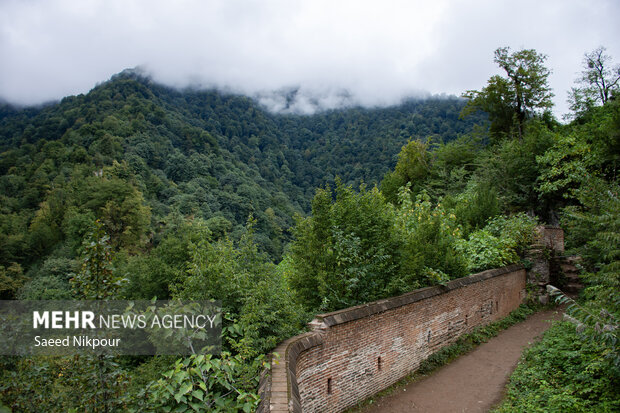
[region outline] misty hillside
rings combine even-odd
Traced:
[[[524,109],[512,103],[512,80],[494,76],[482,91],[470,91],[468,104],[456,98],[412,100],[393,107],[328,110],[309,115],[271,112],[251,98],[214,91],[174,90],[127,71],[87,93],[39,108],[0,107],[0,300],[95,299],[218,299],[222,304],[222,352],[214,358],[187,358],[183,361],[157,357],[105,359],[67,358],[0,358],[1,381],[0,402],[21,411],[66,411],[75,406],[102,406],[111,411],[163,411],[162,406],[177,409],[192,389],[212,390],[209,396],[193,391],[200,403],[221,403],[221,411],[251,411],[259,402],[259,383],[265,355],[286,339],[300,333],[313,315],[359,305],[513,263],[529,267],[536,225],[563,223],[568,247],[582,255],[591,285],[590,314],[617,314],[617,247],[619,216],[617,169],[619,155],[620,105],[615,88],[606,102],[583,101],[570,124],[559,124],[546,109],[550,104],[542,55],[533,50],[518,51],[543,81],[540,105]],[[610,372],[595,392],[617,401]],[[192,370],[214,372],[209,377],[188,381]],[[608,350],[603,346],[589,358],[598,364]],[[101,400],[91,395],[108,385],[110,397]],[[509,48],[498,48],[495,56],[509,57]],[[578,343],[576,337],[563,334],[563,343]],[[498,97],[495,82],[500,82],[506,95]],[[586,96],[593,89],[587,84],[577,91]],[[563,361],[565,350],[552,347]],[[93,368],[109,371],[103,379]],[[207,404],[194,410],[213,410]],[[463,121],[459,113],[472,113]],[[588,370],[581,364],[574,371]]]
[[[61,102],[38,109],[16,109],[4,105],[0,111],[0,161],[2,208],[2,264],[37,260],[65,244],[68,239],[82,235],[83,229],[68,230],[69,223],[98,217],[101,210],[115,198],[121,203],[140,203],[150,210],[150,222],[128,225],[119,216],[118,230],[156,228],[169,213],[210,219],[221,233],[232,230],[233,235],[242,230],[250,213],[256,220],[257,240],[274,258],[280,255],[295,213],[307,212],[315,189],[339,177],[347,184],[376,183],[395,165],[396,155],[409,138],[435,138],[438,142],[447,141],[471,130],[476,119],[458,120],[463,102],[456,98],[406,102],[398,106],[378,109],[354,108],[327,111],[310,116],[272,114],[248,97],[227,95],[214,91],[178,91],[155,83],[131,72],[123,72],[86,94],[64,98]],[[105,184],[95,174],[101,174],[115,181]]]
[[[469,2],[192,1],[188,2],[39,0],[0,2],[0,308],[0,412],[262,412],[274,406],[294,405],[297,410],[333,408],[335,399],[363,408],[383,405],[381,387],[398,376],[428,374],[526,315],[558,300],[571,321],[555,324],[524,353],[494,408],[494,412],[620,412],[620,170],[620,47],[617,24],[620,1],[578,2]],[[285,381],[301,392],[280,401],[278,370],[288,354],[279,350],[306,333],[317,315],[363,307],[422,291],[446,291],[469,283],[467,307],[451,299],[462,294],[452,289],[439,327],[415,303],[411,317],[430,322],[414,367],[387,348],[419,333],[420,323],[403,326],[390,338],[369,331],[360,347],[325,362],[325,368],[286,373]],[[520,309],[500,320],[518,301],[492,300],[464,277],[511,266],[520,269]],[[90,313],[64,331],[77,317],[68,310],[92,300],[150,301],[146,313],[134,302],[98,317],[102,328],[86,329]],[[15,313],[23,301],[47,311],[46,299],[61,303],[52,313],[42,312],[25,332]],[[540,226],[562,227],[564,241],[549,243]],[[140,329],[148,335],[149,353],[134,345]],[[352,376],[338,367],[347,363],[365,373]],[[381,392],[363,402],[369,388]],[[475,325],[498,321],[475,331]]]

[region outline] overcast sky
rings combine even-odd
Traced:
[[[342,92],[348,90],[350,100],[367,105],[394,104],[403,97],[424,92],[460,95],[465,89],[482,89],[490,76],[500,72],[493,62],[493,52],[497,47],[532,48],[548,56],[547,65],[553,72],[549,80],[555,93],[556,115],[566,112],[566,94],[580,70],[584,53],[604,44],[615,62],[620,62],[620,0],[432,0],[424,1],[254,0],[0,0],[0,97],[17,104],[35,104],[89,91],[94,86],[126,68],[142,67],[158,81],[174,86],[198,85],[223,88],[237,92],[267,96],[269,91],[298,86],[304,94],[316,97],[328,107],[343,101]]]

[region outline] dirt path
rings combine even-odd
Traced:
[[[408,412],[431,412],[435,413],[472,412],[486,412],[502,400],[504,388],[524,349],[552,325],[550,320],[559,320],[562,314],[555,309],[534,314],[526,320],[507,329],[469,353],[436,371],[431,375],[419,381],[412,383],[377,401],[363,413]]]

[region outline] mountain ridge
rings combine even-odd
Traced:
[[[121,191],[86,207],[74,200],[89,198],[77,195],[78,182],[100,170],[118,177],[120,186],[132,187],[144,198],[141,202],[151,210],[150,230],[171,213],[208,219],[218,219],[237,239],[251,214],[257,221],[257,237],[262,249],[278,258],[289,238],[294,215],[308,213],[315,188],[328,184],[333,185],[337,176],[347,185],[375,184],[395,166],[397,153],[409,139],[434,139],[438,142],[447,142],[471,131],[475,124],[485,121],[483,117],[458,119],[464,102],[457,98],[407,101],[397,106],[373,109],[359,107],[326,111],[312,115],[277,114],[267,111],[251,97],[214,91],[178,90],[158,83],[133,71],[125,71],[98,85],[87,94],[65,97],[60,102],[37,108],[10,108],[5,106],[0,109],[0,171],[2,178],[0,192],[5,202],[4,213],[21,216],[13,228],[6,223],[4,236],[28,233],[36,217],[58,194],[59,188],[70,193],[71,201],[53,200],[62,204],[65,210],[73,207],[90,217],[99,217],[106,202],[125,202]],[[45,231],[54,234],[46,247],[39,246],[35,256],[44,256],[71,236],[61,227],[65,219],[60,210],[55,223],[50,223]]]

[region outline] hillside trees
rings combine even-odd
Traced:
[[[394,229],[399,241],[401,258],[399,272],[391,279],[387,290],[387,294],[394,295],[410,291],[416,287],[445,283],[451,279],[466,275],[467,259],[457,251],[457,243],[461,240],[462,230],[453,211],[446,209],[441,202],[434,204],[424,189],[413,200],[409,184],[399,190],[399,207],[396,211]]]
[[[222,302],[222,311],[229,320],[235,320],[244,331],[243,337],[232,347],[225,345],[227,349],[246,357],[255,357],[266,352],[276,345],[278,341],[296,332],[301,324],[301,312],[299,306],[291,302],[291,293],[285,289],[284,280],[274,265],[265,254],[260,252],[254,238],[254,220],[250,219],[242,236],[238,243],[234,243],[229,237],[225,236],[220,239],[213,239],[206,225],[197,222],[192,224],[194,233],[187,241],[189,259],[186,263],[186,271],[171,283],[172,297],[189,300],[217,299]]]
[[[387,204],[377,188],[367,190],[362,186],[359,193],[338,181],[334,192],[330,187],[318,189],[312,203],[312,216],[305,218],[299,217],[295,231],[295,241],[291,246],[292,263],[294,275],[289,281],[291,285],[308,309],[333,310],[380,298],[390,279],[397,273],[399,265],[399,245],[393,229],[393,211]]]
[[[525,121],[536,113],[551,108],[553,95],[548,84],[549,69],[544,66],[546,55],[540,54],[533,49],[524,49],[511,53],[509,47],[503,47],[495,50],[494,60],[506,73],[505,78],[497,75],[490,78],[486,87],[479,91],[475,90],[469,90],[462,95],[469,100],[462,114],[468,114],[476,110],[482,110],[489,114],[489,118],[491,122],[491,135],[496,139],[510,135],[516,127],[518,138],[522,139]]]
[[[470,271],[476,271],[519,262],[520,256],[528,242],[527,234],[532,232],[535,220],[522,214],[509,217],[497,216],[498,210],[486,188],[476,187],[460,199],[463,203],[453,202],[445,206],[442,199],[432,200],[424,188],[416,195],[412,194],[409,183],[399,190],[397,205],[388,202],[375,186],[371,191],[362,186],[358,192],[338,181],[335,191],[328,187],[317,190],[313,203],[312,216],[298,219],[289,253],[280,265],[285,267],[288,282],[297,300],[310,312],[335,310],[407,292],[420,287],[438,284],[466,275]],[[479,197],[491,198],[481,206],[468,204],[467,197],[473,202]],[[480,226],[480,230],[465,235],[460,222],[467,223],[469,233]]]
[[[620,102],[616,100],[611,100],[602,107],[593,107],[588,110],[586,122],[577,121],[564,133],[558,136],[551,147],[543,154],[536,157],[541,169],[541,173],[537,183],[537,190],[544,196],[552,196],[556,199],[568,199],[563,203],[573,203],[580,200],[586,188],[595,188],[600,180],[611,182],[617,180],[620,163]]]
[[[469,135],[464,135],[448,142],[439,142],[431,136],[426,140],[411,138],[401,149],[397,157],[397,162],[394,170],[385,174],[380,186],[381,192],[390,203],[397,204],[399,199],[399,189],[409,184],[411,193],[414,198],[423,188],[434,200],[449,195],[456,195],[461,193],[477,167],[483,146],[479,138],[475,138]]]
[[[583,64],[583,69],[580,76],[577,80],[577,86],[570,89],[568,102],[569,100],[570,108],[577,116],[583,115],[590,108],[594,106],[607,104],[608,100],[620,91],[620,65],[615,65],[611,64],[611,57],[605,53],[606,48],[601,46],[592,51],[584,55]]]
[[[35,109],[19,110],[4,108],[0,121],[0,265],[20,264],[26,274],[32,264],[40,265],[51,254],[63,254],[72,259],[89,223],[100,217],[105,224],[114,248],[128,249],[132,255],[151,237],[168,214],[177,213],[207,220],[220,218],[229,222],[232,237],[238,241],[250,212],[257,220],[255,240],[277,262],[291,238],[292,216],[297,212],[308,212],[315,187],[334,182],[335,176],[341,176],[344,182],[356,186],[362,181],[372,184],[393,167],[399,149],[407,140],[436,135],[439,141],[450,141],[469,131],[483,116],[469,118],[464,122],[457,119],[464,101],[456,98],[414,99],[395,107],[376,109],[354,108],[321,112],[312,116],[271,114],[250,98],[213,91],[179,91],[157,84],[135,72],[127,71],[98,86],[87,94],[65,98],[59,103]],[[107,205],[106,196],[115,197],[114,205]]]
[[[567,305],[567,312],[574,319],[574,324],[565,323],[556,325],[547,332],[542,342],[526,353],[523,361],[511,378],[506,400],[498,411],[572,411],[579,412],[602,411],[616,411],[620,406],[618,396],[620,369],[619,332],[620,308],[620,206],[616,161],[620,151],[617,145],[620,128],[620,106],[616,100],[610,99],[601,106],[591,105],[574,109],[578,111],[576,119],[560,131],[551,148],[537,158],[541,172],[537,189],[544,195],[563,201],[559,212],[568,250],[582,257],[581,265],[584,270],[580,277],[586,286],[577,301],[568,298],[554,288],[548,289]]]
[[[398,197],[398,189],[408,184],[414,189],[412,191],[415,195],[421,189],[431,169],[431,163],[433,160],[433,155],[429,149],[429,142],[424,142],[410,139],[407,144],[402,147],[398,155],[398,160],[394,171],[389,172],[385,175],[381,185],[381,191],[386,198],[394,204]]]
[[[496,191],[506,212],[513,212],[523,211],[536,214],[557,223],[552,197],[537,192],[538,178],[545,168],[536,161],[536,156],[542,156],[553,144],[557,138],[556,132],[559,126],[548,111],[552,106],[552,93],[548,83],[549,70],[544,65],[546,56],[533,49],[524,49],[513,52],[507,46],[496,49],[494,60],[505,73],[504,77],[497,75],[490,78],[486,87],[479,91],[471,89],[462,95],[469,99],[461,115],[467,115],[478,110],[488,112],[491,123],[488,134],[491,145],[480,152],[477,158],[477,167],[472,176],[483,186],[492,187]],[[516,137],[519,139],[505,139]]]
[[[199,300],[210,298],[221,300],[223,318],[222,353],[217,356],[196,354],[174,363],[171,370],[166,372],[139,391],[138,397],[127,398],[131,405],[139,411],[167,411],[182,408],[222,412],[235,411],[253,412],[258,402],[256,389],[263,364],[263,354],[275,347],[277,343],[299,332],[305,315],[300,306],[292,301],[292,294],[286,287],[283,276],[259,249],[253,239],[255,221],[250,218],[245,232],[238,243],[233,243],[229,237],[214,238],[206,222],[195,221],[182,226],[190,234],[184,242],[184,246],[176,246],[180,250],[187,249],[189,256],[185,271],[171,283],[172,296],[176,299]]]
[[[83,248],[83,260],[81,269],[70,281],[76,296],[82,299],[93,300],[97,300],[118,298],[118,293],[122,285],[126,280],[120,277],[114,273],[112,265],[112,254],[109,242],[110,237],[106,234],[104,225],[98,220],[95,223],[93,231],[85,241]]]
[[[489,147],[481,153],[478,159],[479,167],[475,173],[476,179],[495,188],[501,200],[504,211],[513,213],[521,211],[535,214],[545,217],[549,214],[550,204],[546,197],[541,197],[537,189],[539,177],[544,168],[536,161],[536,156],[543,155],[555,142],[557,135],[538,119],[533,119],[526,123],[522,140],[505,140]]]
[[[606,245],[617,240],[617,187],[610,184],[617,176],[620,119],[617,100],[609,98],[603,106],[588,109],[588,116],[569,126],[559,126],[537,115],[550,106],[544,57],[529,49],[516,53],[506,48],[496,50],[496,61],[507,75],[493,77],[482,91],[470,91],[467,111],[488,110],[492,146],[485,131],[472,132],[472,123],[484,116],[456,122],[463,100],[408,101],[395,108],[336,110],[310,116],[270,114],[246,97],[199,91],[176,92],[143,79],[121,76],[83,96],[68,98],[58,105],[16,113],[8,110],[0,122],[0,293],[4,298],[70,298],[68,274],[81,272],[78,258],[97,218],[106,233],[89,241],[96,243],[103,239],[115,258],[104,269],[109,276],[129,278],[119,293],[127,299],[219,297],[227,314],[223,358],[189,358],[174,365],[171,373],[153,386],[161,391],[153,406],[174,408],[178,402],[165,390],[170,381],[182,376],[196,378],[193,386],[177,383],[175,389],[200,390],[204,379],[191,370],[210,366],[227,370],[225,386],[216,385],[213,394],[228,394],[230,382],[243,392],[252,392],[259,366],[257,355],[270,350],[277,342],[296,333],[309,313],[334,310],[405,292],[492,267],[518,262],[534,222],[532,215],[544,216],[549,206],[577,205],[563,212],[583,219],[564,219],[568,234],[588,248],[590,270],[598,270],[605,282],[591,277],[592,285],[610,291],[617,286],[616,261],[600,256],[618,254]],[[36,383],[48,394],[61,394],[60,366],[49,365],[49,383],[41,384],[34,375],[36,367],[25,362],[7,368],[32,373],[7,377],[6,383]],[[127,371],[136,388],[151,382],[140,375],[155,378],[169,366],[155,358]],[[15,387],[2,400],[20,397],[26,403],[32,394]],[[65,410],[80,404],[76,389],[60,404]],[[312,207],[311,216],[298,217],[292,229],[293,215]],[[380,191],[371,185],[387,171]],[[609,294],[599,300],[607,305],[616,297]],[[82,266],[83,276],[97,272]]]

